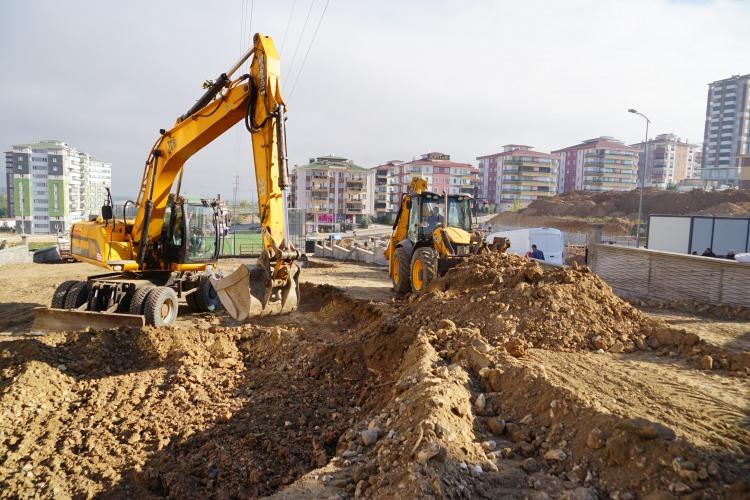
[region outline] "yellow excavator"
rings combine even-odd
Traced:
[[[423,178],[415,177],[411,181],[407,192],[402,197],[390,239],[384,253],[389,266],[389,272],[395,293],[402,294],[413,292],[418,294],[426,291],[430,282],[437,277],[444,275],[446,271],[468,257],[486,250],[481,234],[474,229],[471,210],[472,196],[461,194],[433,193],[427,191],[427,183]]]
[[[189,110],[179,117],[171,129],[161,131],[147,158],[137,200],[126,203],[121,216],[114,213],[111,196],[97,220],[77,223],[71,228],[71,253],[77,260],[93,264],[111,271],[80,281],[66,281],[55,289],[50,308],[36,308],[33,329],[61,331],[122,326],[172,325],[177,317],[179,297],[184,296],[192,310],[211,311],[221,304],[233,318],[240,320],[263,315],[295,311],[299,301],[299,268],[296,263],[299,253],[289,240],[285,196],[284,192],[289,183],[285,127],[285,105],[280,88],[280,65],[277,51],[270,37],[256,33],[251,48],[225,73],[203,86],[208,89]],[[227,277],[222,277],[214,267],[220,252],[223,218],[219,204],[211,200],[189,201],[180,191],[184,163],[194,154],[240,121],[244,123],[251,137],[261,225],[262,251],[254,266],[242,266]],[[251,57],[250,72],[233,79],[233,75]],[[135,217],[127,219],[124,212],[130,202],[136,209]]]

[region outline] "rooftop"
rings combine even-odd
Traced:
[[[369,169],[364,168],[353,163],[353,161],[341,156],[328,155],[315,158],[310,158],[308,164],[299,166],[295,168],[306,169],[317,169],[340,168],[357,171],[369,171]]]
[[[602,136],[600,137],[586,140],[576,145],[552,151],[553,154],[571,150],[586,149],[607,149],[620,150],[632,152],[639,152],[638,148],[625,145],[622,141],[615,139],[610,136]]]
[[[542,158],[558,158],[558,155],[540,152],[532,150],[533,146],[517,145],[511,144],[504,146],[503,145],[504,151],[497,153],[476,157],[477,160],[493,157],[523,156]]]

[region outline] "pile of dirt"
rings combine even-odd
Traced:
[[[640,192],[634,190],[627,192],[606,192],[602,193],[572,192],[552,197],[538,198],[527,207],[519,212],[523,215],[589,217],[624,217],[632,219],[637,217]],[[663,214],[686,215],[693,214],[716,215],[747,215],[750,202],[750,190],[737,190],[711,191],[695,190],[687,192],[681,192],[646,189],[644,193],[644,212],[646,216],[650,214]]]

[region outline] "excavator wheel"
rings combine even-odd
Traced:
[[[178,312],[178,298],[176,292],[172,289],[168,287],[162,287],[160,286],[153,289],[148,295],[145,302],[143,315],[146,317],[147,324],[157,326],[169,326],[173,324],[176,319]]]
[[[193,296],[193,310],[200,312],[213,312],[221,307],[221,303],[219,297],[210,280],[207,276],[201,276],[197,290],[187,297]]]
[[[411,289],[416,294],[424,293],[427,289],[429,284],[437,275],[437,254],[432,247],[420,247],[413,253],[411,264]]]
[[[87,281],[77,281],[69,288],[66,294],[63,309],[76,309],[85,303],[88,297],[89,290]]]
[[[156,287],[152,285],[146,285],[138,289],[137,289],[131,300],[129,308],[129,313],[135,315],[142,315],[143,313],[146,300],[151,291]]]
[[[68,280],[60,284],[56,289],[53,295],[51,302],[51,308],[61,309],[65,307],[65,299],[69,289],[75,284],[79,282],[75,280]]]
[[[397,294],[403,294],[407,293],[411,290],[410,277],[411,260],[409,254],[406,249],[402,247],[397,247],[394,253],[392,268],[393,276],[392,274],[393,288]]]

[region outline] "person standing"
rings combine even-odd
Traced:
[[[536,244],[532,244],[532,248],[531,257],[537,260],[545,260],[544,253],[539,249],[538,249]]]

